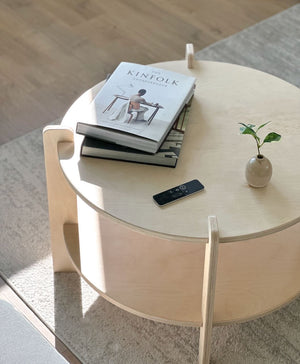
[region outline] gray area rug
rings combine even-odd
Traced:
[[[0,270],[4,276],[43,320],[70,348],[85,364],[108,363],[112,364],[123,363],[145,364],[162,363],[197,363],[199,333],[199,329],[173,326],[154,322],[134,316],[114,306],[100,297],[78,277],[77,273],[59,273],[54,275],[52,271],[43,152],[41,130],[36,130],[0,147],[0,232]],[[300,363],[300,297],[282,309],[255,321],[214,328],[211,363],[222,364],[285,364]],[[300,33],[299,28],[300,4],[289,9],[236,35],[215,44],[197,53],[197,58],[236,63],[260,69],[271,73],[299,86],[299,45]]]
[[[211,60],[232,63],[254,68],[274,75],[300,87],[300,3],[274,16],[221,41],[215,43],[197,53],[195,58],[201,60]]]

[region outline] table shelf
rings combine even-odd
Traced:
[[[194,243],[162,239],[145,234],[113,221],[103,214],[98,214],[78,197],[78,224],[64,224],[65,242],[72,261],[80,275],[102,296],[123,309],[140,316],[158,321],[189,326],[200,326],[202,322],[201,306],[205,243]],[[282,306],[299,294],[299,285],[300,267],[299,263],[300,249],[299,241],[300,223],[281,232],[248,241],[220,244],[217,275],[214,316],[214,325],[244,321],[258,317]]]

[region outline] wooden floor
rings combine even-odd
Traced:
[[[102,0],[0,0],[0,50],[0,103],[0,144],[4,143],[61,117],[76,98],[84,91],[103,79],[123,60],[145,64],[184,58],[185,43],[193,43],[196,51],[286,9],[300,1],[296,0],[184,0],[150,0],[146,1]],[[4,281],[0,279],[0,298],[8,300],[26,316],[71,363],[80,363],[55,336],[33,313]]]
[[[0,144],[59,118],[64,114],[70,104],[85,90],[103,79],[123,60],[146,64],[184,58],[185,43],[193,43],[196,51],[273,15],[299,2],[298,0],[184,0],[150,0],[146,1],[134,0],[128,1],[118,0],[0,0],[0,27],[1,31],[0,76],[1,95],[0,124]]]

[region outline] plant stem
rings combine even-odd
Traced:
[[[256,137],[255,139],[256,141],[258,153],[258,156],[260,156],[260,149],[261,145],[259,143],[259,139]]]

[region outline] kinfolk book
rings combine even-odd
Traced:
[[[187,126],[191,101],[185,105],[176,120],[173,126],[157,153],[152,154],[116,144],[97,139],[86,137],[84,138],[81,149],[81,155],[87,157],[93,157],[139,163],[157,165],[175,168],[178,160],[182,145],[186,126]]]
[[[171,71],[132,63],[122,62],[112,74],[86,110],[85,119],[78,122],[76,130],[79,134],[151,153],[156,153],[162,144],[179,114],[194,92],[195,78]]]

